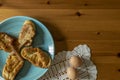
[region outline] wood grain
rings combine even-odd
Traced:
[[[98,79],[96,80],[119,80],[120,78],[120,56],[117,55],[120,55],[120,1],[118,0],[16,0],[0,0],[0,21],[1,21],[9,17],[21,15],[22,16],[29,16],[37,19],[46,25],[46,26],[50,31],[52,34],[55,41],[56,53],[56,54],[61,51],[66,50],[73,50],[75,46],[79,45],[80,44],[87,44],[91,49],[92,59],[97,66],[98,72]]]
[[[119,63],[120,64],[119,58],[115,56],[94,56],[96,57],[92,57],[92,58],[96,64],[96,65],[100,67],[97,67],[98,71],[98,80],[116,80],[120,78],[118,77],[120,74],[119,70],[118,70],[120,67]]]
[[[92,9],[117,9],[115,8],[120,9],[119,2],[120,4],[120,1],[118,0],[34,0],[36,1],[32,0],[16,0],[18,1],[14,0],[1,0],[3,5],[2,8],[18,8],[16,9],[23,8],[21,9],[27,8],[32,9],[30,8],[34,9],[38,8],[36,9],[44,9],[42,8],[47,9],[74,9],[72,8],[77,9],[89,9],[87,8]]]

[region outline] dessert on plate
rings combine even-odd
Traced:
[[[20,43],[20,47],[25,46],[30,46],[32,44],[33,38],[35,35],[35,26],[33,22],[29,20],[26,20],[24,23],[18,38],[18,42]]]
[[[18,37],[19,38],[14,38],[10,36],[6,33],[4,33],[0,32],[0,50],[3,50],[10,53],[7,58],[6,63],[3,68],[2,75],[5,80],[14,80],[16,76],[24,64],[24,59],[28,61],[34,65],[41,68],[47,68],[49,67],[51,63],[51,59],[49,55],[44,51],[39,48],[34,48],[29,46],[32,46],[33,39],[35,35],[35,26],[33,22],[29,20],[25,20],[25,21]]]
[[[30,62],[34,65],[42,68],[48,68],[49,67],[51,63],[51,59],[49,55],[45,52],[38,48],[26,47],[22,49],[21,54],[22,57]]]
[[[15,77],[22,67],[24,63],[24,62],[19,55],[16,55],[19,53],[12,53],[14,52],[10,53],[10,54],[7,59],[6,62],[6,63],[3,68],[2,75],[5,80],[14,80]]]
[[[3,50],[7,52],[12,52],[13,44],[14,38],[10,36],[6,33],[0,32],[0,50]]]

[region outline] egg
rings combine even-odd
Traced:
[[[69,62],[72,67],[77,68],[81,66],[82,65],[82,61],[80,57],[76,56],[72,56],[69,61]]]
[[[67,70],[67,74],[68,78],[73,80],[76,79],[77,75],[77,73],[76,69],[72,67],[68,67]]]

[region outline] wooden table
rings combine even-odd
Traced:
[[[92,51],[91,50],[92,55],[92,59],[96,65],[98,70],[98,79],[96,80],[120,80],[120,0],[0,0],[0,21],[1,21],[9,17],[21,15],[26,16],[30,16],[39,20],[44,23],[51,32],[54,38],[55,42],[56,49],[56,53],[61,51],[64,50],[71,50],[76,46],[80,44],[88,44]]]

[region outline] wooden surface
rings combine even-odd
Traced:
[[[71,50],[76,46],[80,44],[88,44],[92,51],[91,50],[92,55],[92,59],[96,65],[98,70],[98,79],[96,80],[120,80],[120,0],[0,0],[0,21],[1,21],[9,17],[21,15],[28,16],[30,16],[39,20],[45,24],[52,34],[54,38],[55,42],[56,49],[56,53],[61,51],[64,50]]]

